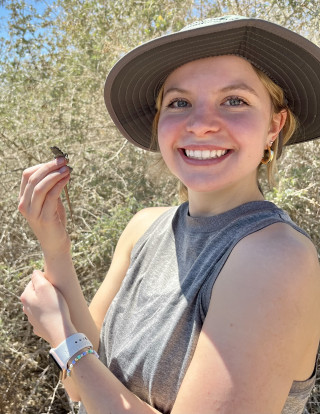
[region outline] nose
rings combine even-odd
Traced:
[[[190,112],[188,120],[186,126],[187,131],[196,135],[200,137],[210,133],[218,131],[220,128],[220,120],[217,111],[210,105],[203,105],[199,106],[194,106]]]

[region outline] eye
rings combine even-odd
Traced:
[[[189,106],[190,106],[189,102],[183,98],[176,98],[172,100],[171,100],[167,106],[169,108],[185,108]]]
[[[235,107],[237,106],[248,105],[248,103],[243,99],[239,97],[235,96],[227,97],[223,104],[227,106],[231,106]]]

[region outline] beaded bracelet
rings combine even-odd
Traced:
[[[67,377],[70,377],[71,375],[71,371],[73,367],[76,363],[78,361],[83,357],[87,355],[92,354],[99,358],[99,356],[96,351],[91,348],[87,350],[82,352],[82,353],[78,355],[72,360],[70,365],[68,365],[67,373]]]

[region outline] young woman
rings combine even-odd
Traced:
[[[45,257],[45,272],[35,271],[21,298],[26,313],[35,333],[50,343],[52,355],[63,371],[65,386],[71,398],[82,402],[81,412],[96,413],[249,414],[301,413],[314,384],[316,359],[320,335],[320,273],[316,251],[308,235],[289,219],[288,214],[264,199],[256,178],[261,163],[268,165],[270,176],[276,159],[284,146],[320,137],[320,50],[304,38],[272,23],[240,17],[229,16],[196,23],[178,33],[167,35],[136,48],[117,63],[108,77],[105,90],[106,104],[113,119],[126,138],[142,148],[160,151],[166,165],[181,182],[189,200],[178,207],[145,209],[134,216],[120,238],[107,276],[88,309],[75,273],[70,254],[70,240],[65,230],[65,215],[59,196],[70,175],[64,158],[26,169],[22,179],[19,210],[25,216],[40,242]]]

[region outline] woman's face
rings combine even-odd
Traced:
[[[285,115],[273,113],[270,95],[247,60],[234,56],[220,56],[201,59],[185,64],[170,74],[164,85],[163,101],[160,110],[158,129],[158,140],[161,153],[169,169],[191,190],[199,192],[208,192],[235,187],[240,189],[257,186],[256,179],[257,169],[267,144],[275,140],[283,124]]]

